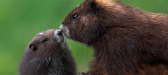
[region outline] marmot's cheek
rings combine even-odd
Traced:
[[[63,34],[67,39],[71,40],[70,32],[68,27],[65,25],[61,24],[60,29],[63,33]]]

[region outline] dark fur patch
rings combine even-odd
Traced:
[[[144,65],[144,64],[140,67],[142,68],[136,68],[136,71],[132,71],[128,73],[128,72],[124,74],[127,75],[168,75],[168,68],[166,66],[162,65],[152,65],[154,66],[148,65]]]
[[[57,42],[57,39],[53,37],[55,29],[49,29],[51,30],[44,31],[41,35],[37,34],[30,43],[30,48],[28,47],[25,52],[22,58],[19,68],[19,75],[75,75],[76,73],[76,68],[74,60],[68,47],[66,43],[64,41],[63,43]],[[59,36],[61,36],[60,34]]]

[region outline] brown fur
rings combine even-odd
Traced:
[[[152,13],[145,12],[138,9],[122,3],[117,1],[118,2],[112,2],[107,5],[105,5],[99,0],[85,0],[81,5],[77,7],[67,16],[62,24],[62,25],[66,26],[69,30],[69,34],[70,39],[81,42],[93,47],[94,49],[94,58],[91,63],[92,63],[89,73],[95,75],[93,74],[104,75],[122,75],[129,71],[130,70],[134,71],[136,67],[140,67],[142,63],[143,64],[155,65],[158,64],[163,64],[168,67],[168,17],[167,15]],[[67,37],[66,29],[63,26],[61,29]],[[75,13],[79,16],[76,19],[72,18]]]
[[[162,65],[154,65],[152,66],[143,64],[141,67],[142,68],[136,68],[136,71],[130,71],[125,73],[125,75],[168,75],[168,68],[166,66]],[[77,75],[90,75],[92,74],[84,73],[80,73]],[[104,73],[103,75],[105,75]]]
[[[168,75],[168,67],[167,67],[163,65],[158,65],[154,66],[144,65],[144,64],[140,67],[142,68],[137,68],[136,71],[132,71],[128,73],[128,72],[124,75]]]

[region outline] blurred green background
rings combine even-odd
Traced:
[[[84,1],[85,0],[0,0],[0,75],[17,75],[18,71],[18,66],[20,62],[22,56],[28,44],[35,35],[40,32],[50,28],[55,29],[59,29],[59,27],[68,13],[72,11],[75,7]],[[86,72],[88,69],[89,64],[88,62],[93,58],[92,55],[93,53],[92,48],[90,48],[85,45],[78,42],[71,41],[67,41],[77,64],[78,72]],[[151,12],[158,13],[168,14],[168,0],[123,0],[123,2],[131,5],[141,9],[145,11]]]

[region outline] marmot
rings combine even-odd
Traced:
[[[74,60],[68,47],[66,41],[65,41],[61,31],[59,30],[50,29],[36,35],[32,40],[28,46],[22,58],[19,69],[19,75],[75,75],[76,73],[76,66]]]
[[[131,70],[133,71],[137,70],[134,68],[140,68],[141,64],[152,65],[162,64],[166,66],[168,66],[168,16],[163,14],[151,13],[146,12],[138,9],[129,5],[123,3],[119,1],[105,0],[85,0],[82,4],[77,7],[70,13],[68,15],[65,19],[60,27],[61,31],[63,31],[63,34],[69,39],[75,40],[88,45],[89,46],[93,47],[94,51],[94,59],[92,60],[91,69],[87,72],[91,74],[106,75],[122,75]]]

